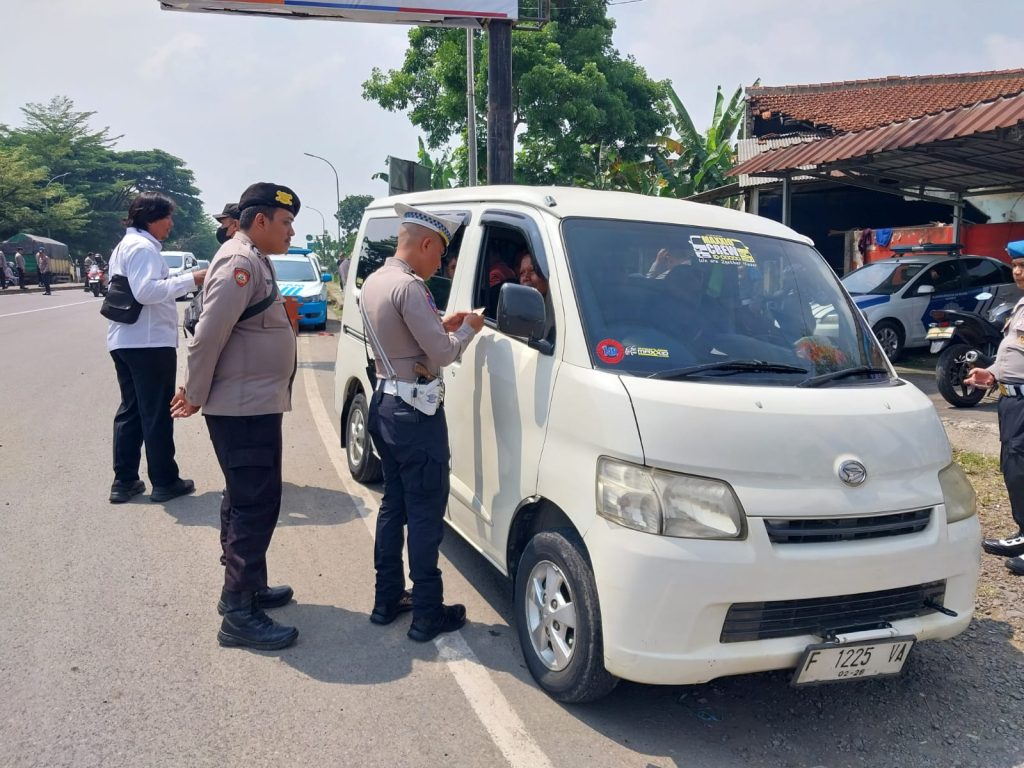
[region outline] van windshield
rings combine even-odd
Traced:
[[[889,381],[889,370],[882,353],[859,313],[844,295],[833,272],[816,250],[805,244],[746,233],[665,224],[574,218],[563,221],[563,233],[572,279],[593,364],[599,368],[633,376],[789,386],[856,385]]]

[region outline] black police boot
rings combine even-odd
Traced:
[[[1018,532],[1015,536],[999,539],[985,539],[982,544],[982,548],[987,553],[999,556],[1008,557],[1015,557],[1024,554],[1024,532]]]
[[[195,488],[194,482],[189,479],[178,478],[174,483],[166,486],[154,486],[152,493],[150,498],[152,502],[164,502],[181,496],[190,494],[194,492]]]
[[[256,606],[256,591],[232,592],[224,590],[220,599],[226,609],[218,635],[218,640],[221,646],[230,647],[245,647],[261,650],[275,650],[284,648],[294,643],[298,635],[296,628],[278,624]]]
[[[288,603],[292,598],[294,593],[292,587],[285,585],[275,587],[266,587],[256,591],[256,603],[258,609],[263,610],[279,607]],[[217,607],[218,613],[222,616],[226,613],[227,607],[224,596],[231,593],[222,592],[222,596],[218,603]]]
[[[145,484],[140,480],[138,480],[129,485],[124,485],[116,482],[112,485],[109,499],[110,503],[116,504],[129,502],[135,496],[145,492]]]
[[[412,610],[413,606],[411,593],[406,589],[395,603],[389,603],[379,602],[375,604],[369,618],[370,622],[380,625],[386,625],[391,623],[402,613]]]
[[[415,618],[406,635],[411,639],[418,642],[427,642],[434,639],[439,634],[458,630],[466,623],[466,615],[465,606],[458,604],[449,606],[442,605],[438,611],[427,618]]]

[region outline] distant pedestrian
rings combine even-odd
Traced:
[[[49,258],[42,246],[37,249],[36,256],[36,261],[40,284],[43,288],[43,295],[52,295],[51,290],[52,271]]]
[[[113,424],[113,462],[114,478],[109,499],[111,503],[122,503],[145,491],[145,486],[139,477],[141,447],[145,445],[149,476],[153,486],[151,501],[161,502],[194,492],[194,481],[181,478],[174,456],[173,423],[168,408],[174,394],[177,365],[178,317],[175,300],[192,292],[204,282],[206,270],[186,272],[172,277],[161,253],[161,241],[167,238],[172,228],[174,204],[169,198],[154,192],[145,192],[136,197],[129,206],[126,233],[110,257],[110,275],[125,276],[136,301],[143,305],[135,323],[108,322],[107,345],[114,363],[121,399]]]
[[[21,247],[17,247],[15,254],[15,269],[17,276],[20,290],[27,290],[25,273],[26,269],[26,264],[24,255]]]
[[[94,261],[92,252],[88,252],[83,262],[83,283],[84,285],[83,290],[87,292],[89,291],[89,273],[91,268],[95,262]]]
[[[5,253],[0,249],[0,290],[6,290],[9,281],[8,276],[8,264]]]
[[[347,257],[339,260],[338,267],[340,285],[343,291],[346,284],[350,266],[351,266],[351,259]]]

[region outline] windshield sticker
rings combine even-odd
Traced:
[[[813,364],[815,368],[815,373],[826,373],[841,370],[847,366],[847,357],[844,352],[835,346],[832,341],[822,336],[813,335],[801,338],[795,344],[795,351],[797,356]]]
[[[714,235],[690,235],[689,240],[690,244],[700,263],[747,265],[755,266],[756,262],[748,247],[739,239]]]
[[[655,358],[664,358],[666,359],[670,357],[669,350],[662,348],[653,348],[631,345],[624,349],[624,356],[635,356]]]
[[[599,358],[607,364],[617,364],[623,361],[625,351],[623,345],[617,341],[612,339],[604,339],[597,344],[596,348],[596,352]]]

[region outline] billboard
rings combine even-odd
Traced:
[[[518,16],[518,0],[158,0],[164,9],[199,12],[232,13],[250,15],[277,16],[296,19],[311,18],[380,23],[421,24],[434,24],[444,26],[478,26],[481,20],[515,20]]]

